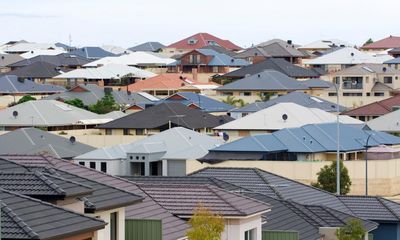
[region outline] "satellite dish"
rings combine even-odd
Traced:
[[[224,141],[228,141],[229,139],[229,135],[227,133],[223,132],[223,139]]]
[[[283,114],[282,117],[282,118],[285,122],[288,118],[288,115],[287,114]]]
[[[384,71],[382,72],[384,72],[388,71],[387,70],[386,66],[385,68],[384,66],[382,70]]]
[[[354,57],[354,53],[351,53],[351,56]]]
[[[74,144],[76,142],[76,138],[73,136],[71,136],[69,140],[71,144]]]
[[[17,118],[18,114],[18,111],[13,111],[13,114],[14,118]]]

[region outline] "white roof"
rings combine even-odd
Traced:
[[[110,64],[95,68],[84,68],[73,70],[69,72],[63,73],[53,78],[72,79],[118,79],[125,76],[130,74],[134,77],[139,78],[147,78],[152,77],[157,75],[154,73],[134,67],[118,64]]]
[[[309,124],[327,123],[336,122],[336,115],[324,111],[316,108],[309,108],[293,103],[280,103],[230,122],[217,127],[214,129],[221,130],[279,130],[285,128],[294,128],[303,126]],[[346,124],[363,124],[363,122],[345,115],[339,116],[339,122]],[[283,115],[286,113],[287,119],[283,121]]]
[[[208,150],[223,144],[223,141],[182,127],[177,127],[162,132],[158,134],[151,136],[129,144],[122,144],[101,148],[76,157],[76,160],[104,160],[127,159],[127,154],[144,153],[161,153],[161,159],[196,159],[205,156],[208,152]]]
[[[367,125],[372,129],[377,131],[394,132],[400,132],[400,110],[395,110],[397,111],[394,111],[374,119],[367,122]]]
[[[107,51],[118,55],[119,54],[123,54],[129,53],[133,52],[129,50],[122,47],[117,46],[113,45],[104,45],[102,46],[101,47],[101,48]]]
[[[81,125],[105,123],[115,119],[109,115],[101,115],[79,108],[54,100],[38,100],[34,101],[30,101],[7,108],[0,111],[0,126],[41,126],[45,127],[50,126],[58,126]],[[15,118],[13,114],[15,110],[18,114]]]
[[[51,48],[56,49],[62,49],[57,47],[52,43],[27,43],[23,42],[21,43],[17,43],[13,45],[7,47],[2,50],[5,52],[27,52],[37,50],[39,49],[44,50]]]
[[[164,66],[177,61],[174,59],[158,56],[154,55],[156,54],[151,54],[147,52],[133,52],[131,53],[119,56],[107,57],[102,58],[84,65],[86,67],[95,67],[100,65],[115,64],[119,64],[133,66],[140,66],[138,65],[147,66]]]
[[[355,46],[350,43],[337,39],[330,39],[326,40],[319,40],[302,46],[297,49],[329,49],[333,46],[331,45],[335,45],[338,47],[343,45],[346,47],[350,47]]]
[[[148,93],[144,92],[135,92],[145,98],[151,101],[156,101],[160,100],[160,99]]]
[[[338,64],[342,65],[347,64],[352,64],[373,63],[381,63],[394,58],[388,55],[384,55],[374,56],[358,50],[354,48],[350,47],[345,47],[326,54],[311,60],[304,60],[304,64],[309,65],[331,65]]]
[[[21,54],[20,55],[20,56],[26,59],[29,59],[37,56],[44,55],[57,55],[63,53],[67,52],[66,51],[61,49],[47,50],[49,49],[37,49]]]

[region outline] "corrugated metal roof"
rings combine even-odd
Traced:
[[[50,84],[38,84],[33,81],[29,80],[18,79],[18,77],[14,75],[6,75],[0,77],[0,94],[37,94],[42,93],[46,94],[55,93],[65,92],[66,90],[64,87]]]

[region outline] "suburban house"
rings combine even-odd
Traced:
[[[329,50],[333,49],[337,47],[353,47],[354,45],[350,43],[337,39],[329,39],[325,40],[318,40],[301,46],[297,48],[299,50],[306,51],[310,53],[310,54],[319,55]]]
[[[359,64],[333,73],[332,72],[329,76],[334,83],[338,84],[338,89],[340,96],[340,103],[348,107],[353,107],[362,106],[377,101],[385,99],[393,95],[400,87],[400,71],[382,64]],[[336,100],[336,89],[333,87],[319,96],[332,101]]]
[[[184,39],[178,41],[169,45],[162,50],[162,53],[169,56],[185,53],[192,50],[201,48],[207,46],[219,46],[229,50],[236,51],[242,50],[242,48],[236,45],[230,41],[221,39],[212,35],[208,33],[198,33]]]
[[[245,59],[250,62],[257,63],[266,59],[271,58],[280,58],[284,59],[289,62],[295,64],[302,64],[302,58],[308,57],[308,54],[305,53],[296,49],[291,40],[285,41],[278,39],[274,39],[249,48],[239,53],[234,57],[238,58]]]
[[[39,100],[35,101],[29,101],[1,110],[0,111],[0,130],[8,131],[26,127],[39,127],[51,131],[57,131],[77,129],[85,129],[92,128],[99,124],[105,123],[111,121],[124,115],[124,113],[112,112],[108,114],[101,115],[54,100]]]
[[[388,50],[395,48],[399,48],[400,46],[400,37],[390,35],[390,36],[385,38],[363,46],[362,45],[361,50],[366,51],[380,52]]]
[[[235,51],[227,49],[223,47],[216,45],[209,45],[199,48],[202,49],[208,49],[213,50],[219,53],[227,55],[231,57],[234,57],[237,53]],[[180,56],[180,54],[178,55],[174,55],[176,56]]]
[[[18,62],[22,60],[24,60],[25,59],[16,54],[4,54],[0,53],[0,73],[3,73],[8,72],[12,69],[8,66],[14,63]]]
[[[71,100],[76,99],[80,99],[85,106],[95,104],[101,99],[108,93],[112,95],[116,103],[121,106],[127,107],[135,105],[142,106],[144,109],[146,105],[153,105],[158,99],[146,93],[142,92],[132,92],[128,91],[122,87],[118,89],[114,89],[109,87],[101,87],[95,84],[80,84],[62,93],[52,95],[45,98],[47,100],[57,100],[62,102]]]
[[[71,55],[75,55],[83,57],[89,59],[98,59],[106,57],[115,56],[116,56],[116,54],[109,52],[100,47],[81,47],[83,48],[79,48],[70,52]]]
[[[359,64],[371,63],[376,64],[381,64],[386,61],[392,59],[392,57],[388,55],[374,55],[363,52],[351,47],[343,47],[337,48],[331,51],[316,58],[312,59],[303,60],[303,64],[315,68],[320,68],[324,69],[327,73],[339,71],[352,66]]]
[[[128,90],[132,92],[145,92],[150,94],[154,96],[170,96],[180,91],[187,91],[199,93],[204,93],[215,92],[215,89],[221,86],[213,82],[207,83],[200,83],[193,80],[187,75],[183,74],[169,73],[165,73],[140,81],[136,82],[127,86]]]
[[[103,135],[147,135],[161,132],[174,127],[183,127],[205,133],[213,133],[212,129],[234,119],[226,115],[224,116],[216,116],[205,112],[192,106],[186,106],[177,102],[170,102],[168,103],[162,103],[135,113],[130,114],[126,116],[107,123],[97,126]]]
[[[395,58],[384,62],[384,64],[389,65],[387,66],[392,67],[396,69],[396,70],[400,70],[400,57],[397,57]]]
[[[148,52],[158,52],[162,50],[162,49],[166,47],[166,46],[158,42],[147,42],[140,44],[133,47],[127,49],[133,52],[139,52],[137,51]]]
[[[310,88],[301,83],[301,82],[282,73],[274,70],[265,70],[262,72],[249,76],[243,78],[227,84],[216,89],[217,93],[221,96],[233,96],[237,98],[241,98],[247,102],[254,102],[261,99],[260,95],[265,95],[269,94],[276,95],[283,95],[287,93],[299,90],[307,91]]]
[[[232,71],[220,76],[214,80],[223,82],[227,80],[230,81],[243,78],[247,76],[257,74],[269,69],[277,71],[282,73],[292,78],[300,79],[318,78],[325,73],[321,72],[316,69],[309,69],[300,67],[289,62],[281,58],[269,58],[260,62],[245,66],[237,70]]]
[[[52,56],[64,53],[66,53],[67,52],[63,49],[36,49],[38,50],[33,50],[19,55],[25,59],[29,59],[34,57],[39,56],[45,55]]]
[[[393,111],[381,116],[374,119],[370,120],[366,123],[370,128],[377,131],[381,131],[393,133],[397,134],[400,133],[400,109]]]
[[[220,74],[224,74],[250,64],[250,63],[242,59],[234,58],[228,55],[220,53],[211,49],[201,48],[203,49],[196,49],[185,53],[177,59],[177,61],[168,65],[168,72],[177,73],[192,73],[194,77],[194,80],[197,80],[201,82],[208,82],[209,77],[213,75]]]
[[[54,65],[58,67],[63,71],[67,71],[75,69],[80,68],[84,65],[92,61],[92,60],[89,59],[81,56],[75,55],[73,55],[69,53],[61,53],[63,54],[53,55],[42,55],[38,56],[28,59],[21,60],[17,62],[8,65],[12,70],[26,66],[36,62],[46,62],[50,64]]]
[[[396,58],[400,57],[400,47],[396,47],[398,48],[394,48],[388,51],[388,54],[394,57],[395,58]]]
[[[317,108],[327,112],[335,113],[339,112],[343,112],[347,109],[340,105],[338,110],[336,103],[330,102],[320,98],[301,92],[292,92],[287,94],[274,98],[264,102],[256,102],[248,104],[243,107],[234,109],[229,111],[229,115],[234,118],[237,119],[259,111],[275,105],[281,103],[294,103],[301,106],[309,108]]]
[[[63,49],[58,47],[55,44],[51,43],[38,43],[22,41],[18,41],[11,44],[6,44],[2,49],[5,53],[14,54],[21,54],[37,50],[50,50]]]
[[[37,195],[42,196],[40,200],[49,202],[44,205],[47,206],[57,205],[56,209],[68,209],[70,216],[61,212],[53,211],[51,215],[41,221],[48,224],[49,228],[48,234],[57,234],[55,239],[76,239],[83,240],[87,239],[100,240],[112,239],[119,240],[124,240],[126,228],[125,219],[125,209],[136,204],[140,204],[143,200],[142,196],[128,191],[122,187],[115,187],[107,181],[100,180],[101,177],[107,177],[107,175],[73,163],[68,161],[47,156],[37,155],[3,155],[0,160],[0,169],[6,173],[13,172],[22,173],[26,173],[28,177],[20,177],[14,181],[1,181],[2,184],[13,183],[19,182],[21,184],[25,182],[34,183],[40,182],[42,186],[37,186],[32,189],[32,185],[13,187],[24,194],[31,193],[30,197],[39,198]],[[77,238],[67,238],[67,236],[58,235],[64,230],[80,228],[86,229],[90,225],[84,222],[82,218],[89,220],[96,219],[95,222],[100,223],[103,229],[99,229],[91,235],[83,231],[79,233],[86,235]],[[24,205],[26,211],[32,211],[32,214],[25,213],[26,216],[39,216],[50,212],[43,208],[26,208],[30,205]],[[34,226],[42,226],[42,224],[33,218],[31,224]],[[80,219],[73,220],[72,216],[77,215],[76,211],[79,213]],[[13,204],[18,207],[18,201]],[[56,221],[59,216],[62,220]],[[53,239],[51,238],[45,238],[46,234],[43,239]],[[112,179],[116,178],[108,176]],[[79,170],[79,172],[73,170]]]
[[[90,83],[96,83],[103,86],[124,86],[133,83],[139,79],[142,79],[152,77],[157,74],[138,68],[120,64],[110,64],[102,66],[95,68],[83,68],[77,69],[64,73],[59,74],[53,77],[53,81],[58,82],[62,81],[65,84],[71,86],[72,84],[76,85],[83,82]]]
[[[343,115],[347,115],[358,119],[364,121],[368,121],[396,110],[400,109],[400,95],[398,94],[394,96],[380,101],[379,101],[364,105],[357,108],[352,109],[342,113]]]
[[[45,154],[64,159],[71,159],[79,155],[95,150],[94,147],[76,141],[75,137],[68,138],[44,131],[37,128],[21,128],[16,130],[0,135],[0,155],[9,154]]]
[[[175,127],[135,142],[127,144],[122,144],[98,149],[87,152],[74,158],[75,163],[105,172],[112,175],[128,176],[132,175],[139,176],[185,176],[187,171],[187,161],[195,161],[207,154],[209,149],[214,148],[222,144],[222,140],[212,137],[181,127]]]
[[[341,226],[351,218],[362,218],[365,229],[373,235],[367,239],[396,239],[399,232],[398,228],[400,223],[400,219],[398,213],[400,205],[397,203],[381,197],[369,196],[338,196],[270,172],[255,168],[237,168],[227,167],[213,168],[209,167],[198,171],[190,175],[194,177],[206,177],[232,184],[243,188],[242,193],[246,196],[269,203],[272,209],[269,215],[267,212],[267,222],[263,224],[263,230],[280,229],[284,231],[296,231],[301,237],[285,238],[281,239],[300,239],[304,240],[327,239],[336,239],[334,233],[337,227]],[[299,217],[306,219],[306,223],[301,224]],[[289,211],[285,211],[285,208],[280,207],[285,204]],[[310,223],[314,227],[307,227]],[[293,210],[296,214],[292,214]]]
[[[309,124],[332,123],[337,121],[337,115],[325,111],[318,108],[310,108],[290,102],[281,102],[246,116],[234,120],[216,127],[213,129],[216,130],[221,131],[233,137],[242,137],[246,136],[273,132],[282,129],[300,127]],[[339,115],[339,121],[344,124],[349,124],[358,125],[363,124],[363,122],[345,115]]]
[[[214,99],[198,93],[188,92],[179,92],[174,94],[159,101],[158,103],[178,102],[189,107],[202,110],[204,112],[211,113],[217,115],[226,115],[228,111],[234,109],[234,106],[218,101]]]
[[[51,82],[51,79],[56,76],[64,72],[58,66],[42,61],[38,61],[25,66],[17,68],[9,72],[5,73],[3,73],[3,77],[5,75],[14,75],[18,77],[19,78],[26,79],[39,83],[44,83]]]

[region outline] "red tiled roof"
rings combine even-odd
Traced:
[[[182,74],[169,73],[167,74],[162,74],[128,85],[128,90],[134,92],[140,91],[157,90],[175,90],[179,89],[184,86],[195,84],[205,84],[203,83],[197,83],[192,80],[184,75]],[[208,83],[211,84],[215,84],[213,83]]]
[[[362,49],[387,49],[400,47],[400,37],[394,36],[389,36],[389,37],[382,39],[367,45],[362,47]]]
[[[222,47],[229,50],[241,50],[242,48],[236,45],[230,41],[228,40],[224,40],[207,33],[199,33],[174,43],[168,46],[167,48],[186,49],[198,49],[207,46],[209,46],[208,41],[213,41],[215,42]],[[190,44],[189,45],[188,40],[193,39],[197,41],[195,44]]]
[[[359,107],[346,112],[342,113],[343,115],[356,116],[381,116],[386,114],[392,111],[393,106],[400,106],[400,94],[387,99],[376,102]]]

